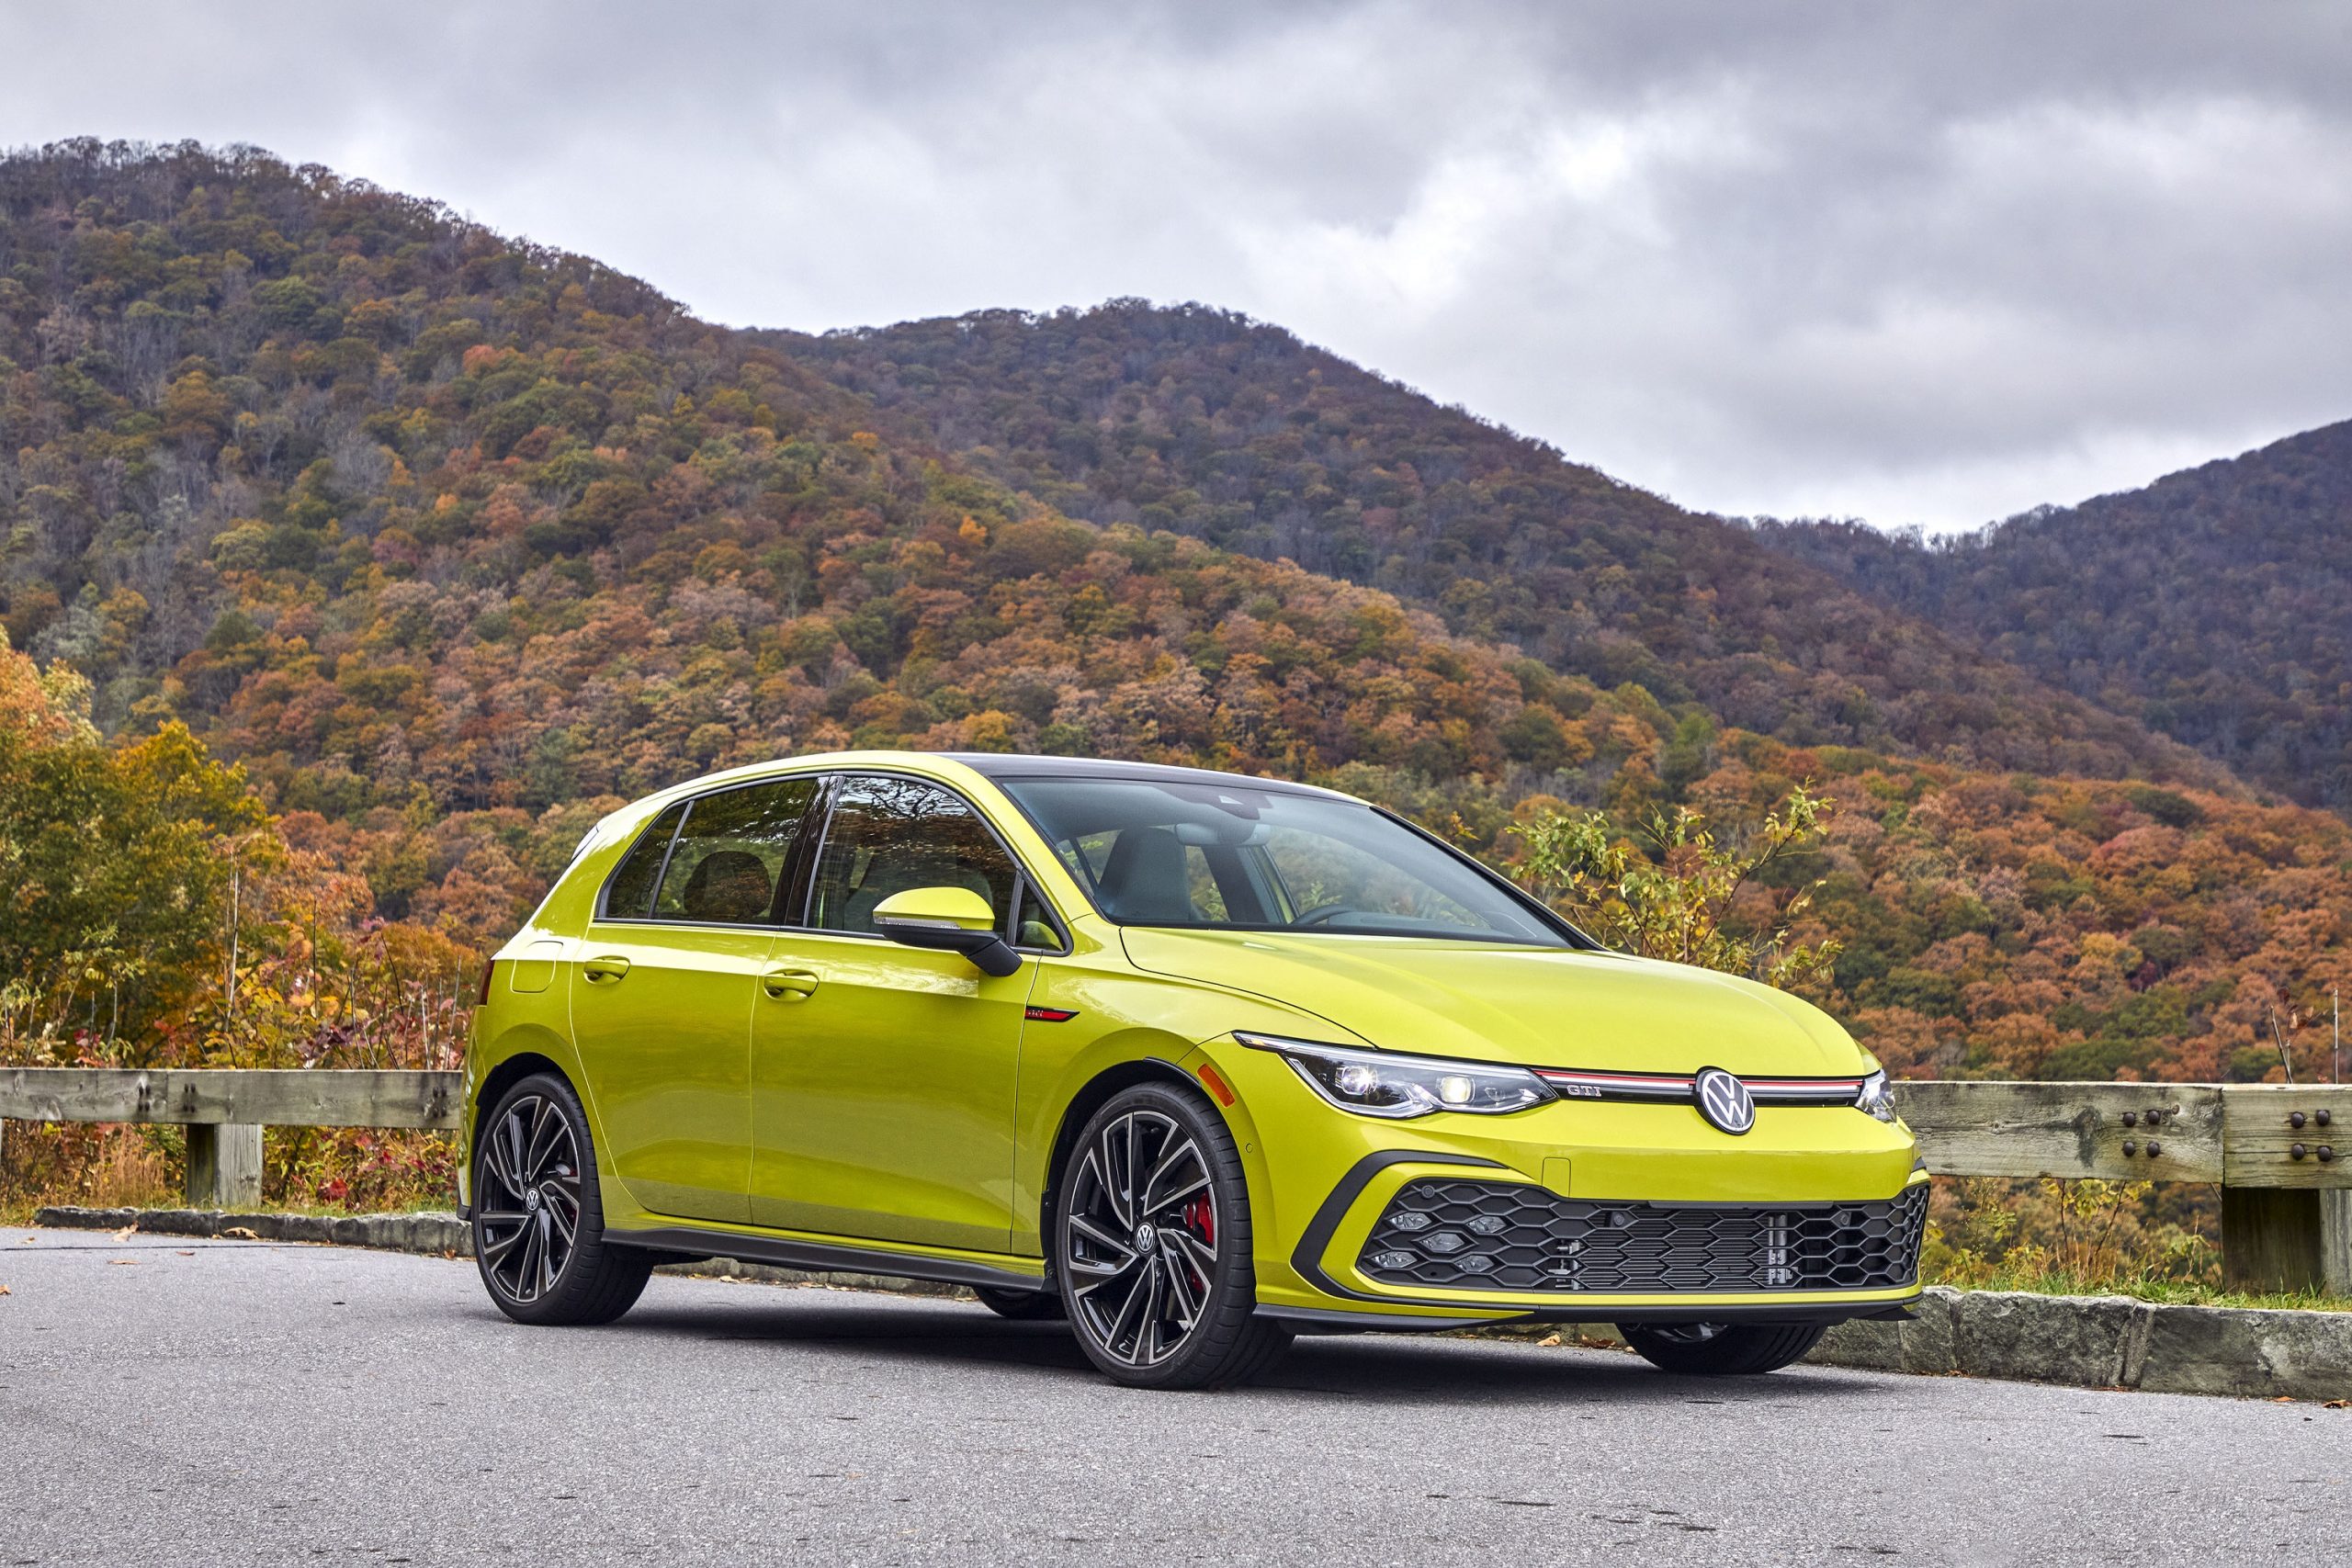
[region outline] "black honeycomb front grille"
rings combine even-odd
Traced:
[[[1401,1188],[1365,1243],[1358,1268],[1381,1283],[1499,1290],[1623,1293],[1860,1290],[1905,1286],[1915,1280],[1928,1188],[1920,1182],[1893,1200],[1847,1203],[1724,1206],[1589,1201],[1564,1199],[1537,1185],[1423,1179]]]

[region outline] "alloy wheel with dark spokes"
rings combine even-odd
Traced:
[[[533,1303],[556,1288],[578,1242],[582,1208],[580,1155],[570,1120],[552,1099],[528,1095],[509,1101],[483,1137],[479,1224],[481,1262],[499,1288],[519,1304]]]
[[[1178,1352],[1200,1322],[1216,1279],[1220,1226],[1215,1183],[1199,1141],[1174,1119],[1157,1111],[1139,1108],[1102,1124],[1076,1162],[1064,1231],[1062,1260],[1072,1306],[1085,1331],[1114,1360],[1138,1370],[1158,1366]]]

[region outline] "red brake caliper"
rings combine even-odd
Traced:
[[[1214,1247],[1215,1242],[1213,1207],[1207,1194],[1202,1194],[1189,1201],[1184,1211],[1183,1217],[1187,1226],[1204,1245]]]

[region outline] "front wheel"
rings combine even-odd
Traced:
[[[1735,1325],[1696,1323],[1666,1325],[1619,1324],[1619,1331],[1633,1349],[1664,1371],[1690,1375],[1752,1375],[1771,1372],[1792,1363],[1811,1350],[1826,1331],[1824,1325]]]
[[[472,1228],[478,1270],[495,1305],[516,1322],[536,1325],[578,1325],[609,1323],[626,1313],[643,1292],[655,1259],[650,1252],[609,1245],[605,1239],[599,1186],[585,1114],[569,1084],[549,1073],[526,1077],[508,1089],[480,1130],[475,1165]]]
[[[1208,1389],[1247,1381],[1270,1367],[1290,1342],[1286,1326],[1257,1317],[1248,1192],[1238,1153],[1222,1121],[1200,1099],[1169,1084],[1138,1084],[1111,1098],[1085,1124],[1057,1190],[1053,1231],[1062,1299],[1082,1349],[1100,1370],[1123,1385],[1160,1389]]]

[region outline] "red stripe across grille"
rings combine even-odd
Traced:
[[[1690,1098],[1695,1075],[1638,1074],[1565,1069],[1536,1068],[1536,1076],[1576,1098],[1665,1100]],[[1763,1103],[1850,1104],[1859,1093],[1863,1080],[1859,1077],[1807,1078],[1758,1077],[1741,1079],[1752,1096]]]

